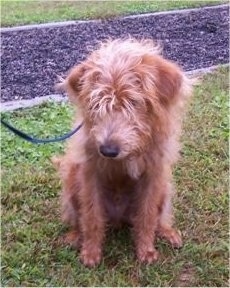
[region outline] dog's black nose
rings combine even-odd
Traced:
[[[99,149],[101,154],[106,157],[108,157],[115,158],[119,153],[119,149],[116,145],[112,144],[107,144],[109,145],[101,145]]]

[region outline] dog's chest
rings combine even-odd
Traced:
[[[104,207],[107,215],[110,221],[114,224],[118,224],[123,221],[125,221],[127,217],[128,217],[127,212],[128,211],[132,201],[130,195],[128,194],[116,193],[118,194],[112,193],[110,194],[108,193],[107,192],[104,198]]]
[[[125,173],[115,173],[108,175],[105,173],[101,182],[103,183],[102,188],[103,192],[102,198],[104,206],[106,213],[110,220],[113,224],[117,224],[123,221],[128,221],[128,215],[133,202],[134,197],[136,188],[137,180],[132,179]]]

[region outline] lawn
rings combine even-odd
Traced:
[[[27,24],[60,21],[82,19],[106,18],[108,17],[138,13],[154,12],[155,11],[177,9],[198,7],[202,6],[219,4],[224,3],[228,3],[228,1],[221,0],[217,1],[213,0],[180,0],[174,1],[170,0],[158,1],[160,0],[152,1],[50,1],[40,1],[22,0],[12,1],[1,0],[1,26],[9,26]]]
[[[62,245],[60,240],[67,228],[60,222],[59,199],[60,183],[50,161],[51,156],[63,151],[63,143],[40,145],[30,144],[16,137],[2,128],[1,139],[2,155],[1,159],[2,191],[1,195],[2,207],[2,240],[1,244],[2,258],[2,286],[54,286],[58,287],[71,286],[192,286],[214,287],[228,286],[229,273],[228,268],[229,261],[228,240],[229,225],[228,166],[228,112],[229,72],[227,68],[222,68],[212,74],[206,75],[201,84],[197,87],[187,115],[184,127],[182,157],[175,170],[177,193],[175,201],[175,216],[178,228],[183,232],[184,246],[179,250],[174,250],[163,241],[157,241],[157,247],[161,254],[161,258],[156,264],[148,266],[140,265],[135,258],[129,232],[125,229],[110,233],[107,238],[103,261],[99,267],[92,269],[86,268],[80,264],[78,253],[70,248]],[[11,113],[4,113],[4,117],[19,128],[31,134],[43,137],[59,135],[67,131],[71,122],[72,108],[66,104],[59,104],[49,103],[39,107]]]

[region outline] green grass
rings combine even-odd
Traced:
[[[188,112],[184,128],[183,141],[183,156],[175,172],[177,188],[177,196],[175,200],[175,215],[178,228],[183,231],[184,247],[179,250],[174,250],[161,240],[156,243],[161,255],[159,262],[154,265],[148,266],[140,265],[135,258],[129,232],[125,229],[111,233],[108,237],[105,247],[103,262],[100,266],[94,269],[88,269],[80,264],[78,253],[60,244],[60,238],[67,229],[61,222],[59,218],[59,196],[60,184],[57,176],[49,160],[51,156],[62,151],[64,144],[32,145],[16,137],[3,128],[1,133],[2,163],[2,212],[1,248],[2,256],[2,286],[130,286],[186,286],[221,287],[228,286],[228,231],[229,202],[228,191],[228,94],[229,88],[228,69],[221,69],[216,72],[205,76],[202,84],[197,88]],[[27,132],[42,137],[57,135],[67,131],[71,121],[72,109],[66,104],[46,104],[40,107],[4,114],[8,121]]]
[[[39,23],[68,20],[85,19],[105,18],[122,15],[151,12],[156,11],[176,9],[198,7],[208,5],[214,5],[222,3],[227,3],[228,1],[221,0],[217,1],[211,0],[184,0],[170,1],[172,0],[156,1],[36,1],[24,0],[12,1],[1,0],[1,25],[4,26],[20,25],[24,24]]]

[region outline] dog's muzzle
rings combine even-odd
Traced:
[[[118,146],[114,144],[107,144],[105,145],[101,145],[99,148],[100,153],[104,156],[106,157],[113,158],[117,157],[120,151]]]

